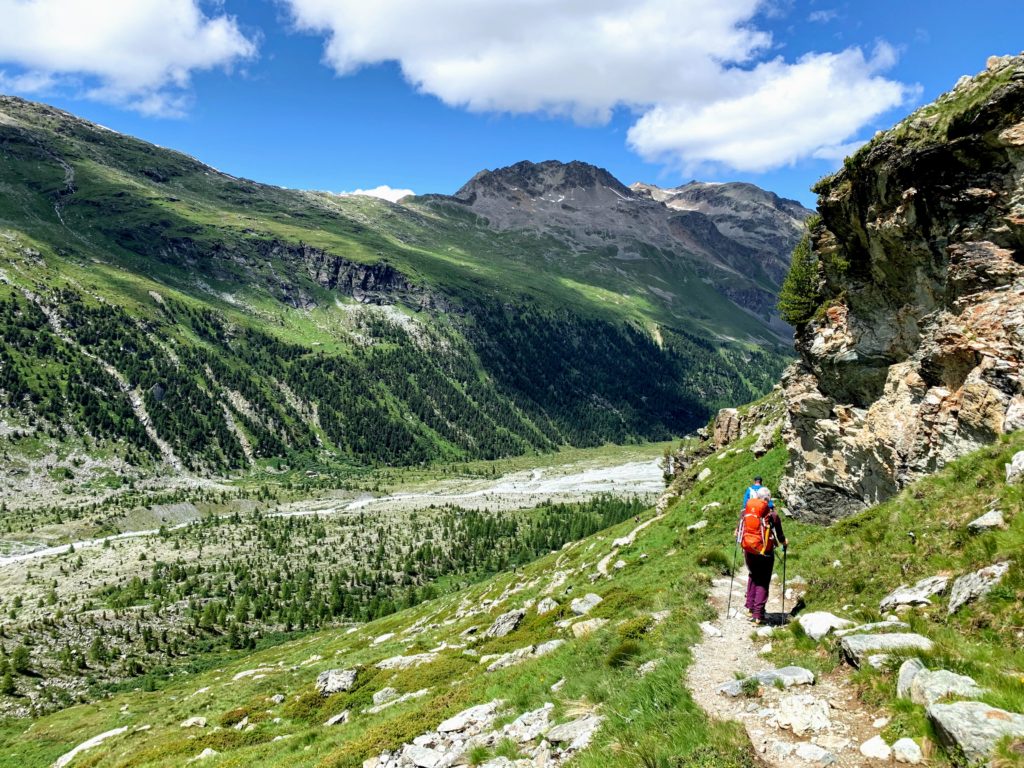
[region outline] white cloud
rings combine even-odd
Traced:
[[[607,122],[616,108],[627,108],[640,116],[630,133],[630,144],[643,155],[685,166],[711,162],[746,170],[776,167],[852,141],[868,122],[907,99],[911,89],[880,74],[891,63],[888,48],[868,58],[858,49],[808,55],[794,62],[769,57],[773,42],[769,33],[757,27],[758,13],[770,8],[764,0],[540,0],[374,0],[281,0],[290,8],[296,29],[325,35],[324,60],[341,76],[367,65],[396,60],[410,83],[450,105],[480,112],[542,113],[569,116],[579,122]],[[767,139],[767,132],[787,134]]]
[[[151,114],[172,115],[182,113],[188,102],[188,88],[192,72],[231,65],[256,54],[255,42],[243,34],[234,18],[227,15],[206,16],[197,0],[102,0],[94,3],[77,0],[0,0],[0,63],[19,67],[20,73],[3,75],[3,85],[27,94],[61,86],[79,88],[85,96]]]
[[[821,10],[813,11],[808,16],[808,21],[814,23],[828,23],[838,18],[839,12],[834,9],[823,9]]]
[[[344,192],[336,193],[340,196],[352,196],[357,195],[375,197],[394,202],[398,202],[401,198],[416,194],[413,190],[409,189],[393,188],[387,185],[381,185],[371,189],[357,189],[350,192]]]

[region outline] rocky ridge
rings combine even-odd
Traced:
[[[819,278],[811,290],[820,310],[797,330],[799,360],[783,377],[790,466],[782,489],[794,515],[827,522],[883,501],[911,481],[1008,432],[1024,427],[1024,218],[1024,56],[992,58],[980,76],[962,79],[952,91],[915,113],[848,159],[842,171],[818,184],[820,220],[810,235]]]

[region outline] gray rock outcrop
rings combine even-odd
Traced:
[[[841,647],[844,655],[853,666],[859,667],[870,655],[881,654],[897,651],[930,651],[933,647],[932,641],[920,635],[912,633],[894,633],[888,634],[849,635],[842,638]]]
[[[993,589],[1002,580],[1009,568],[1009,562],[1004,561],[992,565],[956,579],[951,590],[948,612],[951,616],[964,605],[985,595]]]
[[[789,420],[783,434],[791,457],[781,490],[792,516],[825,522],[860,511],[890,497],[907,484],[1024,425],[1024,226],[1019,211],[1024,179],[1024,56],[1001,58],[977,77],[963,79],[954,89],[855,152],[839,172],[816,185],[821,222],[811,232],[813,279],[804,296],[819,308],[796,327],[798,361],[782,378]],[[1024,471],[1024,457],[1008,477]]]
[[[967,530],[972,533],[982,533],[991,530],[1000,529],[1005,527],[1005,520],[1002,511],[994,509],[967,523]]]
[[[947,748],[960,750],[971,765],[987,762],[1000,739],[1007,736],[1018,738],[1024,737],[1024,715],[1008,712],[980,702],[956,702],[948,704],[933,704],[927,708],[927,714],[941,743]]]
[[[336,693],[350,690],[356,682],[358,671],[357,669],[332,669],[320,673],[316,680],[315,686],[320,695],[325,697]]]
[[[498,638],[506,636],[515,630],[519,625],[525,616],[525,611],[521,609],[518,609],[508,612],[497,617],[492,624],[483,635],[488,638]]]
[[[946,576],[938,575],[920,580],[912,586],[902,585],[884,598],[880,603],[880,610],[885,612],[901,605],[931,605],[930,598],[945,591],[949,580]]]

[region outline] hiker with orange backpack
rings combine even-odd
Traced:
[[[765,609],[768,599],[771,578],[774,566],[774,549],[779,545],[786,551],[788,542],[783,532],[780,518],[771,501],[771,493],[767,488],[759,487],[746,502],[737,532],[737,539],[743,551],[748,573],[746,604],[754,623],[759,625],[765,623]]]

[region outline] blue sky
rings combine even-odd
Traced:
[[[378,0],[371,11],[364,0],[107,0],[103,5],[65,0],[0,0],[0,91],[45,101],[125,133],[186,152],[226,172],[288,187],[343,191],[387,185],[422,192],[452,192],[479,170],[526,160],[579,159],[606,167],[625,183],[641,180],[669,187],[692,179],[747,180],[810,204],[809,185],[838,165],[843,152],[951,87],[961,75],[979,72],[991,54],[1019,53],[1024,46],[1024,2],[869,1],[643,0]]]

